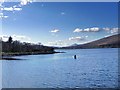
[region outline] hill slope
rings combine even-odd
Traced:
[[[118,35],[115,35],[103,38],[95,41],[84,44],[80,45],[72,46],[67,47],[63,47],[61,48],[68,49],[74,49],[87,48],[116,48],[120,47],[120,34],[116,34]]]

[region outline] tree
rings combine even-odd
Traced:
[[[8,39],[8,43],[12,43],[12,40],[13,42],[11,35]]]
[[[12,43],[13,41],[11,35],[8,39],[7,44],[8,42],[8,51],[11,52],[12,52]]]

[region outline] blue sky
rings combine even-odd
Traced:
[[[2,13],[7,17],[2,19],[2,33],[5,39],[8,36],[13,36],[15,40],[17,40],[36,43],[40,42],[45,45],[56,46],[63,46],[75,44],[80,44],[92,41],[101,38],[105,37],[110,35],[117,34],[118,28],[118,3],[113,2],[105,3],[95,2],[97,3],[89,2],[75,2],[77,3],[63,2],[43,2],[45,3],[39,2],[35,2],[27,4],[20,6],[19,3],[14,3],[11,2],[2,4],[4,8],[5,7],[9,7],[8,8],[12,7],[16,5],[16,7],[14,7],[19,9],[13,10],[7,9],[2,11]]]

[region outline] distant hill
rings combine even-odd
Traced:
[[[62,49],[79,49],[92,48],[120,48],[120,34],[116,34],[118,35],[114,35],[107,37],[94,41],[84,44],[78,45],[72,46],[74,45],[66,47],[62,47]]]

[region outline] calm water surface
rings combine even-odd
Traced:
[[[18,56],[16,57],[24,60],[14,60],[10,61],[6,60],[2,61],[2,66],[3,74],[2,72],[3,83],[3,87],[6,88],[68,88],[66,87],[73,88],[99,88],[103,87],[110,88],[114,88],[118,86],[118,49],[78,49],[74,50],[56,50],[59,51],[64,51],[67,53],[61,53],[45,55],[34,55],[22,56]],[[77,55],[77,59],[76,60],[71,56],[76,55]]]

